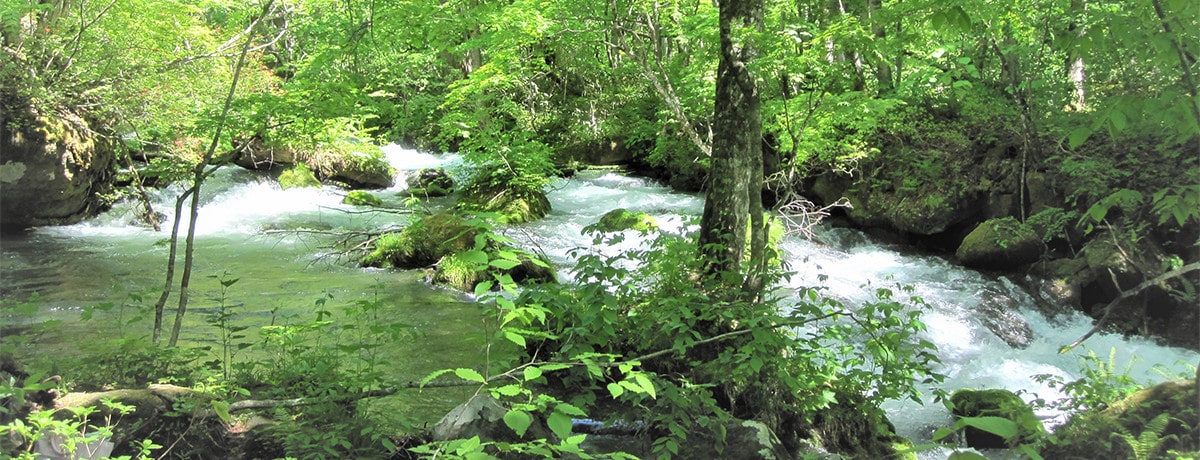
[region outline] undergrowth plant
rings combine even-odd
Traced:
[[[692,235],[661,233],[639,247],[613,256],[583,247],[574,251],[576,277],[574,284],[548,284],[519,290],[509,277],[499,274],[476,290],[495,320],[495,337],[489,347],[516,347],[511,359],[497,359],[480,369],[444,369],[426,377],[424,384],[451,373],[463,380],[474,382],[508,409],[503,421],[519,436],[543,419],[553,437],[522,442],[470,439],[433,443],[414,450],[430,457],[477,458],[514,452],[549,458],[569,453],[589,458],[577,451],[583,436],[571,433],[571,417],[644,425],[652,440],[652,456],[664,458],[681,455],[685,446],[705,442],[721,453],[727,424],[736,419],[763,419],[787,442],[798,442],[800,428],[820,409],[861,397],[864,414],[882,422],[878,402],[899,398],[920,399],[919,384],[939,381],[944,377],[930,369],[936,361],[933,344],[919,337],[925,326],[911,305],[923,302],[906,290],[879,289],[875,300],[854,311],[814,290],[803,290],[798,298],[781,289],[769,293],[764,301],[742,300],[723,295],[693,273],[699,273]],[[777,285],[787,274],[777,270],[770,274],[769,285]],[[597,243],[602,246],[620,239],[597,233]]]

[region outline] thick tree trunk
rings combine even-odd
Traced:
[[[748,219],[753,212],[761,216],[761,200],[751,200],[752,194],[761,194],[761,133],[760,102],[756,81],[747,66],[756,53],[751,44],[751,35],[762,20],[762,0],[722,0],[719,5],[720,53],[715,99],[713,154],[711,178],[701,225],[699,252],[706,274],[737,274],[744,254]],[[732,283],[742,284],[740,279],[728,279]],[[756,211],[750,208],[755,203],[760,208]],[[758,179],[753,180],[756,164]],[[752,189],[755,183],[759,184],[758,189]]]

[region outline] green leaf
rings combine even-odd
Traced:
[[[503,270],[509,270],[522,264],[517,261],[510,260],[504,259],[498,259],[490,261],[489,265]]]
[[[420,383],[422,387],[439,376],[448,373],[452,371],[451,369],[443,369],[431,373],[424,378]]]
[[[211,407],[221,420],[226,423],[230,423],[232,419],[231,415],[229,411],[230,404],[228,402],[216,400],[210,402]]]
[[[1090,127],[1079,127],[1073,130],[1072,130],[1068,137],[1069,148],[1074,149],[1080,146],[1092,135],[1093,131]]]
[[[556,412],[561,412],[568,415],[578,417],[586,417],[587,415],[583,410],[575,406],[568,403],[561,403],[554,407]]]
[[[516,396],[522,392],[522,387],[517,384],[510,384],[495,389],[494,391],[504,396]]]
[[[467,368],[458,368],[454,369],[454,373],[460,378],[465,380],[478,382],[482,383],[486,382],[483,376],[475,370]]]
[[[617,398],[625,392],[624,388],[620,385],[614,382],[607,384],[607,388],[611,393],[613,398]]]
[[[513,410],[506,413],[503,417],[504,423],[516,433],[519,437],[523,437],[528,429],[531,425],[533,420],[532,416],[528,412]]]
[[[524,369],[524,377],[526,381],[531,381],[541,377],[543,373],[541,368],[536,367],[528,367]]]
[[[647,393],[649,394],[651,398],[656,398],[656,393],[653,384],[645,375],[641,374],[637,374],[633,376],[638,385]]]
[[[494,284],[491,280],[485,280],[476,285],[474,291],[474,296],[478,298],[483,296],[489,292],[492,288]]]
[[[1128,122],[1127,118],[1125,114],[1119,110],[1113,110],[1110,114],[1109,118],[1112,124],[1113,128],[1117,131],[1123,131],[1127,126]]]
[[[957,424],[973,427],[996,435],[1006,439],[1015,439],[1018,433],[1018,426],[1014,421],[1001,417],[983,416],[985,417],[967,417],[961,418]]]
[[[566,414],[556,411],[548,416],[547,421],[547,425],[556,436],[561,439],[567,439],[570,435],[572,427],[572,418]]]
[[[526,342],[525,337],[512,331],[505,331],[504,334],[506,339],[521,347],[526,347]]]
[[[490,261],[488,256],[483,250],[469,250],[458,254],[457,257],[464,262],[476,265],[486,265]]]

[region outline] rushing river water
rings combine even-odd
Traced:
[[[273,180],[259,173],[232,169],[218,173],[206,185],[198,227],[193,305],[182,340],[193,343],[212,343],[215,330],[201,319],[220,289],[214,275],[240,279],[228,296],[243,305],[237,319],[251,326],[265,325],[274,309],[276,315],[311,315],[315,300],[331,294],[335,305],[376,298],[417,332],[417,336],[388,356],[401,380],[417,380],[432,370],[449,367],[470,367],[480,363],[484,332],[478,307],[462,294],[425,285],[417,273],[355,268],[330,256],[328,236],[286,230],[351,231],[403,226],[409,218],[401,214],[356,213],[354,208],[340,203],[345,192],[334,188],[281,190]],[[928,305],[923,318],[930,328],[925,338],[937,344],[947,379],[942,388],[1005,388],[1023,393],[1024,397],[1054,399],[1062,395],[1030,378],[1036,374],[1056,374],[1068,380],[1079,378],[1079,356],[1092,349],[1103,358],[1116,349],[1116,363],[1142,382],[1157,382],[1166,379],[1156,366],[1182,371],[1200,361],[1200,353],[1159,346],[1150,341],[1098,334],[1077,351],[1060,355],[1057,349],[1087,332],[1092,322],[1079,313],[1044,314],[1030,295],[1009,280],[958,267],[943,259],[877,243],[852,230],[818,227],[813,241],[788,237],[782,246],[794,271],[792,288],[823,285],[849,307],[869,299],[876,286],[898,284],[912,285]],[[5,235],[0,241],[0,299],[15,303],[39,292],[42,308],[34,318],[0,310],[0,325],[9,330],[52,319],[63,319],[63,327],[37,344],[38,354],[70,353],[100,336],[115,333],[112,322],[78,321],[83,307],[107,301],[121,301],[128,292],[149,292],[161,287],[167,249],[163,242],[168,235],[132,225],[130,206],[122,206],[79,225],[39,228],[21,235]],[[650,181],[606,172],[586,172],[553,185],[549,195],[554,211],[544,220],[504,230],[514,239],[545,252],[563,270],[569,270],[568,250],[592,243],[579,232],[609,210],[623,208],[651,213],[665,229],[677,229],[703,209],[702,197],[674,192]],[[885,406],[901,434],[920,443],[951,419],[944,407],[934,403],[891,402]],[[415,424],[434,421],[469,394],[461,390],[428,390],[419,397],[394,396],[391,409],[406,413],[405,421]],[[407,170],[457,163],[454,156],[436,156],[388,146],[385,150],[396,168]],[[998,322],[1020,324],[1029,345],[1016,349],[994,333]],[[401,207],[402,179],[396,188],[371,192],[391,206]],[[158,192],[157,209],[169,212],[174,190]],[[1039,413],[1052,425],[1061,422],[1062,413]],[[945,451],[931,451],[923,456],[945,459]],[[433,200],[429,206],[449,206],[449,201]]]

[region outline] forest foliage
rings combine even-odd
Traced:
[[[296,148],[378,141],[460,153],[475,169],[474,185],[502,184],[535,191],[547,185],[568,146],[621,144],[642,164],[670,173],[672,185],[700,189],[714,163],[715,96],[720,58],[719,9],[715,2],[671,0],[416,0],[393,2],[286,0],[263,5],[231,0],[163,1],[18,0],[0,4],[0,111],[6,114],[83,113],[101,135],[124,140],[128,152],[154,158],[158,173],[171,178],[203,170],[206,142],[219,125],[218,151],[227,153],[252,142]],[[821,172],[869,179],[882,167],[905,171],[906,181],[878,186],[904,188],[938,180],[951,172],[925,151],[955,152],[970,143],[1013,145],[1022,171],[1053,171],[1068,194],[1055,215],[1039,217],[1060,227],[1092,228],[1119,222],[1133,234],[1150,224],[1185,237],[1200,220],[1200,85],[1200,9],[1190,0],[1037,0],[1029,2],[861,0],[850,2],[764,0],[760,24],[736,36],[756,54],[747,63],[761,107],[762,143],[769,158],[767,187],[787,195]],[[877,301],[852,314],[814,292],[784,314],[769,290],[753,300],[715,296],[714,279],[694,280],[695,249],[683,235],[662,235],[653,246],[609,259],[578,253],[578,285],[518,291],[500,275],[492,285],[509,295],[477,294],[490,298],[497,342],[516,347],[513,356],[484,370],[446,370],[511,403],[504,423],[522,434],[540,412],[562,444],[518,446],[551,456],[575,450],[577,441],[562,430],[564,418],[613,409],[597,400],[654,409],[655,454],[675,454],[690,434],[678,424],[696,412],[772,417],[777,428],[809,422],[752,403],[783,394],[796,413],[830,406],[854,393],[875,408],[882,399],[917,398],[916,379],[937,380],[929,344],[915,338],[925,326],[900,308],[921,299],[880,288]],[[333,314],[321,300],[315,321],[277,327],[266,339],[279,362],[261,362],[242,385],[311,379],[315,395],[350,382],[367,391],[380,370],[370,353],[346,379],[330,382],[342,353],[300,343],[329,330]],[[222,333],[221,378],[232,377],[239,337],[222,309],[211,321]],[[297,453],[314,444],[343,455],[341,439],[321,441],[319,422],[283,434]],[[345,315],[366,330],[379,306],[368,302],[347,307]],[[404,324],[393,324],[370,335],[371,347],[405,334]],[[533,394],[533,385],[588,388],[574,395]],[[465,456],[485,448],[477,442],[442,445]],[[354,424],[373,444],[394,444],[376,431]],[[617,266],[620,259],[646,260],[640,271]],[[226,113],[220,107],[235,78],[240,79]],[[816,330],[803,328],[824,319],[844,320]],[[699,422],[719,433],[721,417]],[[235,63],[242,48],[250,54],[247,67]],[[285,358],[310,357],[311,370]],[[705,348],[719,337],[737,346]],[[165,362],[167,352],[138,350]],[[237,389],[220,387],[221,397],[236,397]],[[28,123],[26,119],[5,116],[3,123]],[[625,334],[659,340],[634,343]],[[1175,251],[1187,257],[1192,240]],[[516,383],[495,386],[496,375]],[[774,267],[762,276],[787,276]]]

